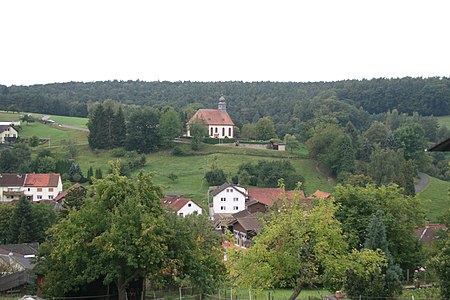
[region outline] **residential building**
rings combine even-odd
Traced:
[[[26,196],[29,200],[37,202],[43,200],[53,200],[62,190],[62,183],[60,174],[0,174],[0,202],[10,202],[18,199],[22,196]]]
[[[240,211],[245,210],[245,205],[247,194],[245,188],[235,185],[229,183],[225,183],[217,188],[212,192],[212,210],[213,214],[219,213],[224,214],[232,214]]]
[[[203,120],[208,128],[208,133],[209,137],[222,139],[225,138],[234,138],[234,124],[226,110],[226,103],[223,95],[219,100],[218,109],[199,109],[194,115],[187,123],[187,136],[191,136],[189,126],[193,124],[196,120]]]
[[[189,198],[184,198],[183,195],[166,195],[161,201],[164,208],[174,210],[178,216],[185,217],[191,214],[202,214],[202,208],[191,199]]]
[[[14,142],[18,137],[18,133],[14,128],[12,125],[0,125],[0,143],[7,143]]]

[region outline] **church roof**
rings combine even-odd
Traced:
[[[234,124],[227,112],[216,109],[199,109],[189,121],[188,124],[192,124],[195,120],[199,119],[203,119],[207,125],[219,125],[234,126]]]

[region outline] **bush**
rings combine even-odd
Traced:
[[[32,147],[37,147],[39,144],[39,138],[37,136],[33,136],[29,138],[29,146]]]
[[[224,171],[221,169],[214,169],[205,173],[204,179],[207,181],[210,186],[217,186],[222,184],[226,182],[227,180]]]
[[[126,155],[127,151],[125,149],[121,148],[116,148],[111,151],[112,156],[117,158],[124,157]]]
[[[183,147],[177,146],[175,146],[172,151],[172,155],[175,156],[181,156],[185,155],[185,151],[181,148]]]

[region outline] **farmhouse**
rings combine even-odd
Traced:
[[[187,136],[191,136],[189,126],[193,124],[197,120],[203,120],[208,128],[208,133],[210,137],[223,139],[224,138],[234,138],[234,124],[226,110],[226,105],[225,98],[222,96],[219,100],[218,109],[199,109],[194,115],[187,123]]]
[[[53,200],[62,190],[62,183],[60,174],[0,174],[0,202],[10,202],[18,199],[22,196],[26,196],[28,200],[34,201],[49,200]]]
[[[202,214],[202,208],[189,198],[184,198],[183,195],[166,195],[161,201],[164,208],[174,210],[179,216],[184,217],[191,214]]]
[[[14,142],[18,137],[18,133],[14,128],[12,125],[0,125],[0,143],[5,143]]]

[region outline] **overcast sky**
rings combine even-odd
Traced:
[[[17,85],[74,81],[120,80],[217,81],[326,81],[383,77],[450,76],[450,1],[382,0],[371,1],[323,0],[296,1],[210,0],[113,1],[85,0],[2,0],[0,4],[0,84]]]

